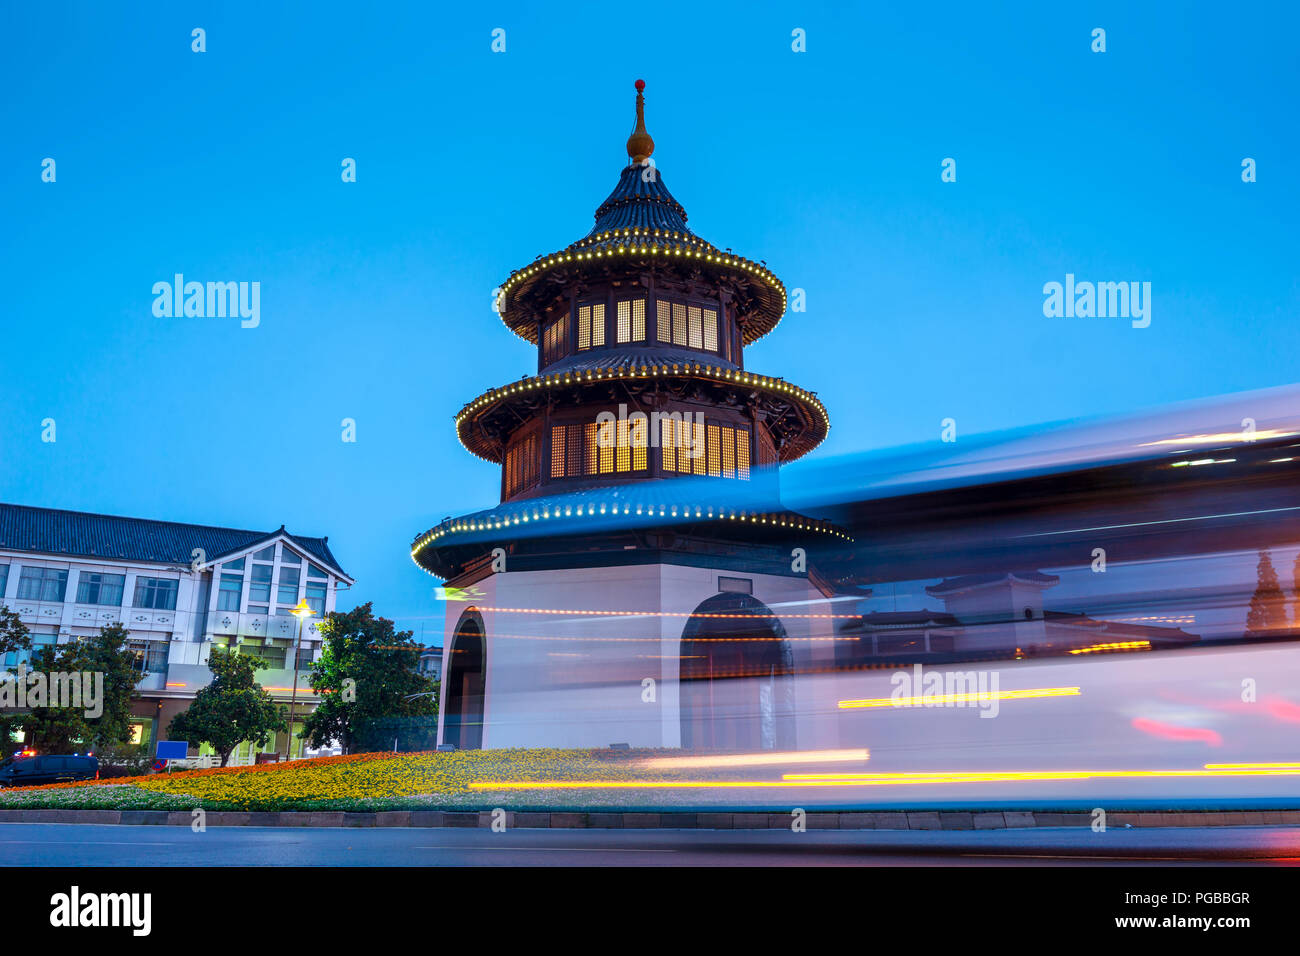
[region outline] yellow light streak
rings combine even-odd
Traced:
[[[781,780],[764,781],[742,780],[648,780],[490,781],[470,783],[468,788],[476,790],[654,789],[773,789],[797,787],[845,787],[960,784],[988,782],[1036,782],[1106,778],[1146,779],[1257,776],[1300,776],[1300,766],[1293,768],[1273,768],[1218,770],[1201,769],[1171,770],[1086,770],[1064,771],[951,771],[863,774],[785,774]]]
[[[1006,691],[914,696],[909,697],[844,700],[837,702],[840,709],[857,709],[881,707],[892,707],[937,706],[956,703],[980,703],[995,700],[1009,700],[1074,696],[1080,695],[1081,687],[1055,687]]]
[[[1145,640],[1138,641],[1114,642],[1096,644],[1085,647],[1070,650],[1069,653],[1073,655],[1115,650],[1125,650],[1150,648],[1150,642]]]

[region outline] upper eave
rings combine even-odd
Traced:
[[[690,233],[657,229],[626,228],[593,234],[514,272],[500,288],[499,313],[506,327],[533,345],[537,345],[537,330],[532,311],[521,303],[546,278],[565,278],[565,274],[583,274],[612,265],[628,268],[648,268],[664,264],[684,266],[723,278],[738,279],[751,286],[756,306],[748,312],[742,332],[742,344],[748,346],[773,330],[785,312],[787,299],[785,285],[763,264],[718,248]]]
[[[694,362],[590,369],[584,372],[561,372],[522,379],[487,392],[465,405],[455,417],[457,435],[463,446],[474,455],[495,464],[501,464],[504,451],[501,443],[473,430],[471,425],[483,415],[495,408],[513,401],[544,400],[555,390],[601,386],[612,382],[683,379],[709,382],[763,393],[772,398],[791,403],[803,410],[807,425],[803,432],[782,447],[779,458],[781,464],[793,461],[811,452],[826,438],[830,425],[828,413],[816,394],[779,378],[758,375],[747,371]]]

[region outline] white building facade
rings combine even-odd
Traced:
[[[316,624],[336,608],[337,592],[353,585],[322,538],[296,536],[284,529],[260,532],[0,504],[0,599],[29,628],[34,650],[98,634],[99,628],[119,622],[128,630],[127,648],[135,654],[139,673],[133,716],[133,741],[149,745],[167,737],[166,726],[212,678],[206,663],[213,647],[234,648],[263,659],[270,666],[258,671],[258,682],[279,701],[295,700],[294,734],[317,700],[306,683],[307,670],[320,653],[321,635]],[[10,652],[0,662],[0,670],[11,672],[31,659],[31,652]],[[234,756],[240,763],[252,762],[257,756],[247,743]],[[313,613],[300,619],[290,611],[304,601]],[[283,753],[283,733],[262,750]],[[293,755],[301,754],[302,742],[292,737]]]

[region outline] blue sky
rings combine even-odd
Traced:
[[[506,331],[490,307],[492,289],[515,269],[582,236],[624,165],[636,77],[647,79],[647,119],[660,172],[701,236],[766,263],[808,303],[747,352],[748,367],[818,391],[834,424],[817,457],[938,439],[940,419],[955,417],[960,435],[1065,418],[1130,412],[1163,403],[1292,382],[1300,342],[1295,37],[1300,15],[1285,5],[1260,4],[1238,14],[1211,5],[1003,4],[989,7],[662,3],[652,5],[214,4],[6,4],[0,14],[0,252],[6,297],[0,353],[0,501],[326,536],[358,584],[350,596],[432,638],[442,614],[430,579],[409,561],[410,539],[442,518],[496,504],[499,472],[459,446],[451,416],[478,393],[535,370],[535,351]],[[1124,319],[1044,318],[1042,285],[1069,272],[1084,280],[1152,282],[1152,326],[1134,330]],[[179,271],[194,280],[261,282],[261,325],[248,330],[232,319],[154,317],[151,286]],[[1258,161],[1258,183],[1241,182],[1242,158]],[[342,158],[357,159],[358,182],[341,182]],[[1090,52],[1092,28],[1107,30],[1107,52]],[[207,53],[191,52],[192,28],[207,30]],[[957,160],[957,182],[939,181],[943,158]],[[356,419],[357,442],[341,442],[341,419]],[[806,30],[807,53],[791,52],[792,29]],[[56,159],[57,182],[41,182],[43,158]],[[496,27],[506,29],[506,53],[489,50]],[[56,420],[56,442],[40,441],[44,418]]]

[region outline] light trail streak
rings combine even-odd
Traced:
[[[657,790],[686,789],[770,789],[812,787],[846,787],[959,784],[989,782],[1035,782],[1108,778],[1119,779],[1219,778],[1262,776],[1300,776],[1300,765],[1293,768],[1249,768],[1225,770],[1196,769],[1174,770],[958,771],[907,772],[866,774],[834,773],[784,774],[781,780],[649,780],[489,781],[469,783],[471,790],[499,790],[634,789]]]
[[[925,695],[894,698],[879,698],[838,701],[839,709],[858,709],[882,707],[933,707],[948,704],[980,703],[996,700],[1010,700],[1078,696],[1082,689],[1076,686],[1004,691]]]

